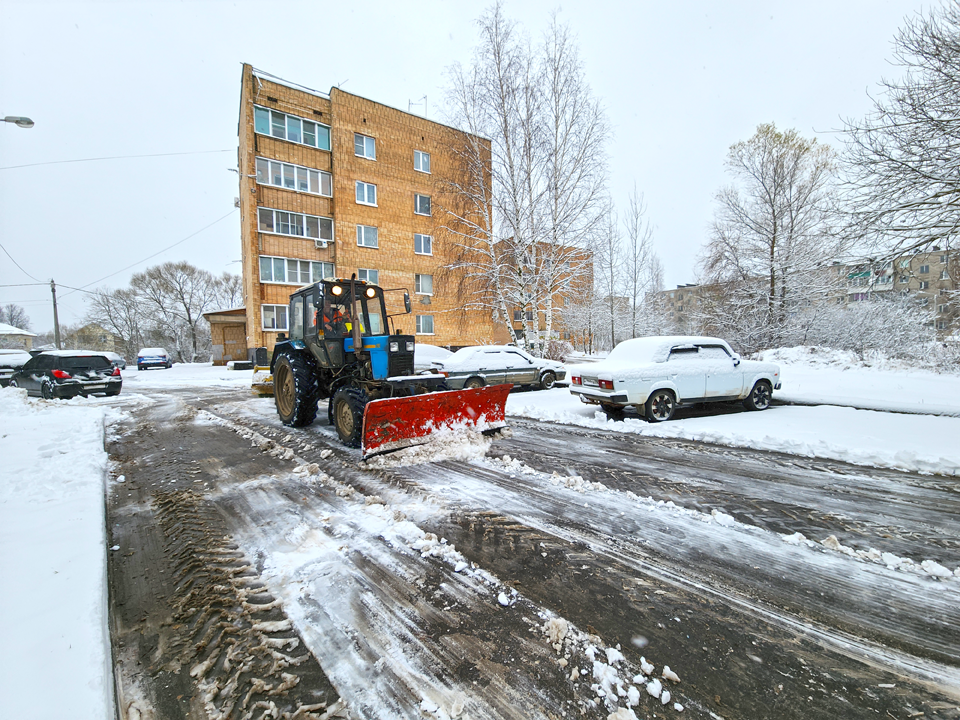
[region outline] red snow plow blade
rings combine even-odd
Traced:
[[[474,428],[485,433],[505,428],[505,404],[512,385],[502,384],[473,389],[435,392],[405,397],[380,399],[368,402],[364,409],[362,448],[364,458],[430,442],[431,436],[439,432],[441,438],[448,435],[443,430],[455,431],[466,428]]]

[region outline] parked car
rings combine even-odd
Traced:
[[[423,343],[416,343],[414,354],[414,371],[418,373],[431,368],[434,361],[443,361],[451,357],[454,353],[444,348]]]
[[[115,367],[104,354],[87,351],[47,351],[29,359],[11,378],[9,385],[26,389],[29,395],[39,396],[47,399],[60,398],[70,398],[80,395],[85,396],[102,393],[112,397],[121,393],[122,381],[120,369]]]
[[[108,358],[115,367],[119,367],[121,370],[126,368],[126,362],[124,357],[117,353],[113,352],[104,352],[103,354]]]
[[[433,362],[433,369],[446,375],[448,387],[452,389],[473,388],[497,384],[510,383],[520,386],[536,386],[548,390],[567,376],[563,364],[552,360],[537,358],[514,346],[472,346],[458,350],[445,360]]]
[[[7,386],[14,372],[31,359],[31,355],[27,350],[11,349],[0,349],[0,387]]]
[[[634,408],[652,422],[668,421],[678,406],[696,403],[741,401],[748,410],[763,410],[769,406],[773,390],[781,388],[780,367],[772,363],[744,360],[723,340],[711,337],[663,336],[626,340],[617,345],[607,358],[596,363],[571,366],[568,370],[571,376],[571,393],[578,395],[583,402],[598,405],[611,419],[622,419],[626,408]]]
[[[139,371],[153,367],[160,367],[168,369],[172,367],[167,351],[163,348],[145,348],[138,351],[137,364],[137,370]]]

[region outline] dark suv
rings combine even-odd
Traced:
[[[48,351],[31,358],[11,377],[9,385],[26,389],[29,394],[49,399],[56,398],[70,398],[80,395],[86,396],[101,393],[111,396],[117,395],[121,392],[122,380],[120,372],[105,355],[86,351]]]

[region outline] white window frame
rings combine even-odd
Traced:
[[[379,271],[376,269],[358,268],[357,276],[358,280],[363,280],[371,284],[379,285]]]
[[[919,289],[921,290],[925,290],[929,288],[929,281],[924,280],[919,282]]]
[[[416,315],[416,335],[435,335],[434,315]],[[424,330],[423,326],[429,324],[429,330]]]
[[[333,219],[321,216],[316,216],[259,206],[257,210],[257,228],[260,233],[279,235],[287,237],[296,237],[313,240],[322,243],[325,248],[327,242],[334,242],[334,226]],[[291,216],[299,216],[302,221],[303,234],[279,232],[278,213],[285,213]],[[271,224],[273,229],[264,229],[261,225],[261,213],[271,213]],[[317,227],[317,236],[308,234],[310,220],[315,220]],[[329,236],[324,236],[324,226],[329,228]]]
[[[303,166],[293,164],[258,156],[255,161],[256,180],[258,184],[325,197],[332,197],[332,174],[328,172]],[[294,168],[294,187],[290,187],[283,184],[283,166]],[[302,190],[296,186],[296,176],[299,169],[307,172],[307,190]],[[279,185],[271,181],[274,179],[272,164],[281,166],[281,181]],[[318,192],[314,193],[309,190],[311,172],[317,174]],[[267,164],[266,182],[261,180],[260,163],[262,162]],[[323,192],[325,183],[329,189],[328,193]]]
[[[354,133],[354,144],[355,156],[376,161],[376,140],[374,137],[365,135],[360,133]],[[361,147],[358,153],[358,142]]]
[[[415,195],[415,208],[414,210],[415,214],[425,216],[432,216],[432,207],[431,196],[417,193]],[[426,199],[427,204],[430,210],[430,211],[425,213],[420,211],[420,204],[421,198]]]
[[[358,180],[356,182],[356,203],[358,204],[376,207],[377,205],[377,185]],[[373,198],[372,202],[369,200],[371,188]]]
[[[263,330],[277,332],[288,331],[289,327],[288,305],[261,304],[261,326]],[[267,311],[268,307],[274,311],[274,317],[275,327],[269,327],[266,325]],[[283,320],[283,326],[276,325],[276,315],[277,309],[282,310]]]
[[[318,282],[324,279],[331,279],[336,277],[334,263],[326,261],[300,258],[291,258],[280,256],[259,255],[259,261],[269,260],[271,264],[271,275],[275,274],[273,270],[273,261],[280,260],[283,264],[284,280],[263,280],[262,265],[258,261],[258,275],[260,284],[289,285],[301,285]],[[294,261],[300,263],[309,263],[310,277],[307,283],[299,281],[293,283],[289,278],[287,261]],[[320,266],[318,275],[316,266]],[[325,273],[328,268],[329,272]]]
[[[356,227],[357,229],[357,243],[358,247],[362,247],[375,249],[379,248],[378,228],[375,226],[370,226],[358,224]],[[369,233],[366,231],[373,230],[373,236],[374,244],[368,244],[367,242]]]
[[[427,274],[415,273],[415,294],[433,296],[433,274]],[[429,278],[428,285],[429,283],[429,290],[423,289],[423,278]]]
[[[950,280],[949,276],[948,271],[947,269],[943,269],[941,272],[939,280]]]
[[[419,172],[430,174],[430,162],[431,160],[430,153],[418,150],[414,150],[414,169]]]
[[[419,233],[414,233],[414,250],[415,254],[427,255],[432,256],[432,244],[433,236]],[[429,247],[429,251],[423,251],[424,240],[426,241],[426,245]],[[421,249],[417,250],[418,238],[420,243]]]
[[[928,274],[929,272],[929,265],[921,265],[919,268],[919,274]]]
[[[256,133],[269,137],[307,146],[330,152],[332,144],[331,126],[313,120],[282,112],[264,106],[254,105],[254,128]],[[315,144],[311,145],[306,140],[306,135],[304,123],[311,124],[326,131],[326,148],[318,141],[322,134],[315,129],[314,134]],[[288,140],[288,125],[287,118],[292,118],[300,122],[300,140]],[[257,129],[257,110],[266,111],[268,119],[268,133]],[[274,115],[283,117],[284,135],[282,136],[273,133],[275,122]]]

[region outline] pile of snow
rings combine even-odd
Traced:
[[[104,408],[89,402],[61,402],[27,398],[24,390],[0,388],[0,458],[0,571],[6,592],[0,593],[0,626],[4,640],[0,672],[6,692],[0,693],[0,718],[37,717],[38,707],[68,709],[69,716],[105,719],[113,716],[111,655],[108,628],[104,491],[108,457],[104,449]]]

